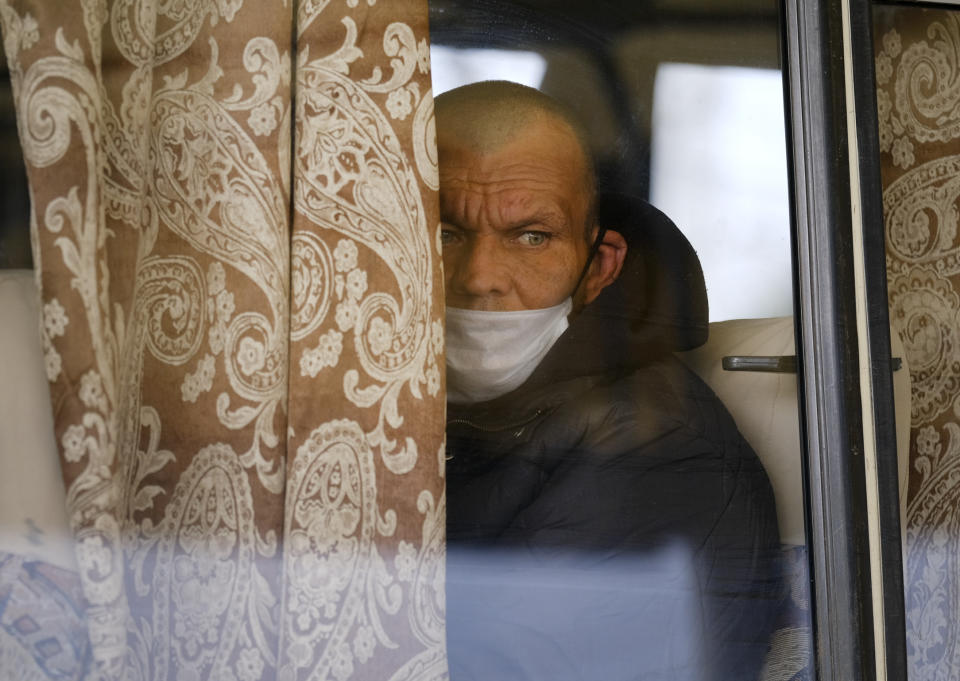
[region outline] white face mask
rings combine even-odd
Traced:
[[[447,397],[451,403],[471,403],[484,401],[498,397],[520,386],[530,375],[568,326],[567,318],[572,308],[572,299],[568,298],[561,304],[544,309],[501,312],[446,308]]]

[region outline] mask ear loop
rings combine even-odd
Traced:
[[[591,247],[586,261],[571,295],[571,298],[575,296],[581,284],[585,278],[592,263],[599,250],[601,244],[607,230],[605,227],[599,226],[597,236]]]

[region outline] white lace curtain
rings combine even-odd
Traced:
[[[34,258],[40,291],[45,360],[93,651],[91,679],[432,679],[446,676],[443,646],[443,343],[436,163],[425,0],[0,0],[0,15],[31,191]]]

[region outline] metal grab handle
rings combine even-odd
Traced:
[[[795,354],[787,356],[726,356],[722,358],[722,368],[727,371],[742,371],[776,373],[797,373],[797,359]],[[902,367],[902,359],[894,356],[891,360],[892,371],[899,371]]]

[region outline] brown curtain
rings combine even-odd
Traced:
[[[431,679],[447,675],[443,650],[443,330],[436,199],[437,174],[424,0],[86,0],[66,2],[0,0],[0,11],[31,195],[34,256],[40,288],[45,359],[93,650],[90,677],[112,679]]]
[[[907,496],[905,583],[908,649],[911,679],[960,679],[960,469],[960,183],[960,13],[956,10],[928,10],[906,6],[875,8],[875,60],[889,296],[891,322],[903,340],[912,377],[910,475]]]

